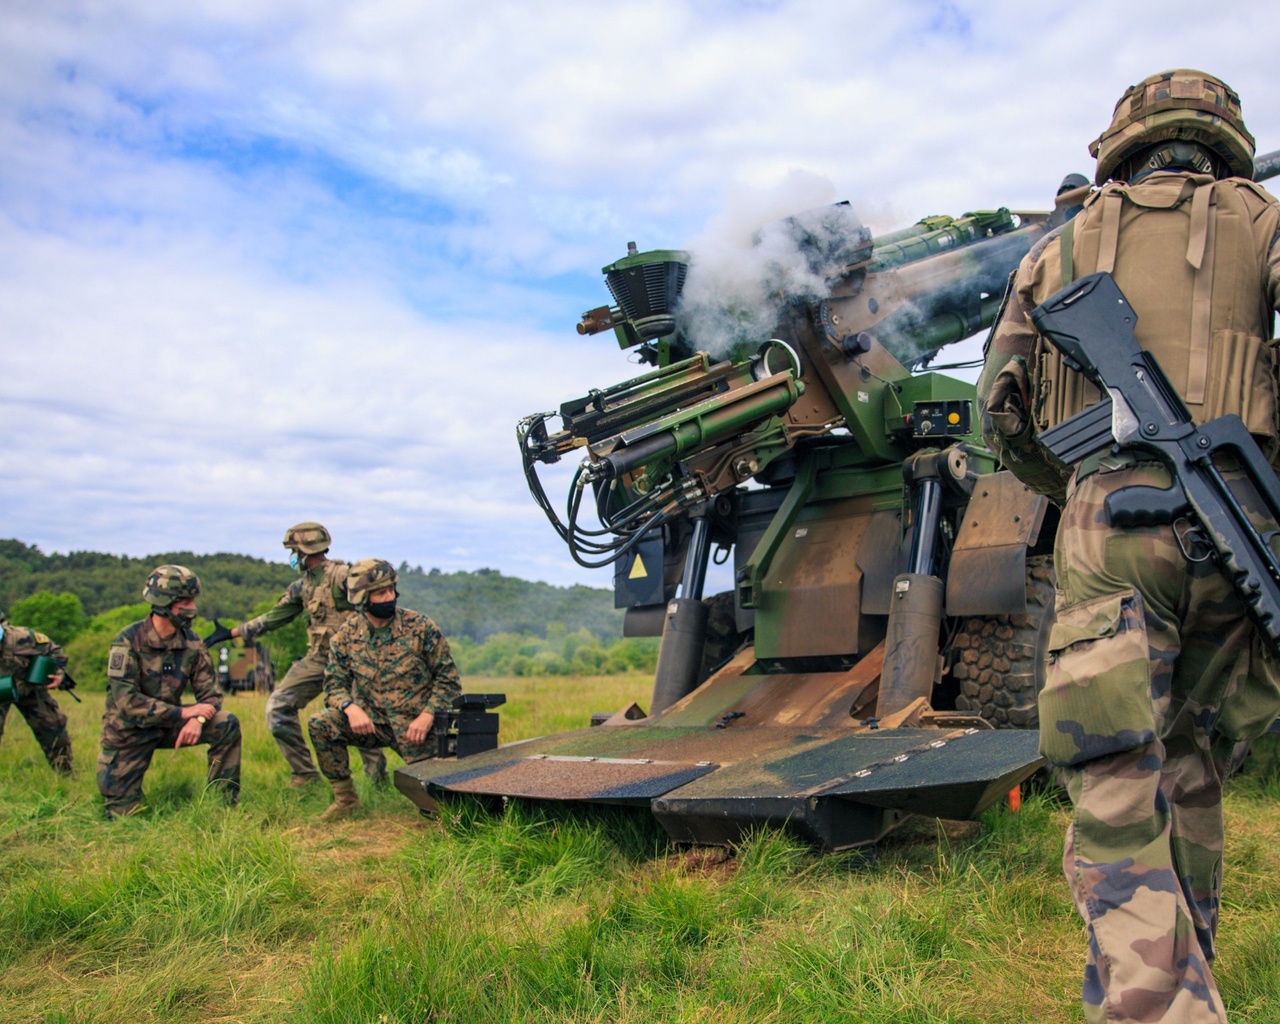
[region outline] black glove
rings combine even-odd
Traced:
[[[214,621],[215,629],[209,636],[205,637],[203,642],[207,649],[215,645],[233,639],[231,630],[224,626],[215,617]]]

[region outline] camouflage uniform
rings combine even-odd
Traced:
[[[1277,369],[1270,344],[1272,311],[1280,305],[1280,205],[1251,181],[1181,170],[1157,171],[1126,182],[1110,182],[1091,196],[1069,230],[1049,235],[1024,258],[991,341],[978,391],[987,442],[1024,483],[1064,504],[1054,555],[1058,590],[1045,687],[1040,695],[1041,752],[1061,770],[1075,808],[1064,851],[1064,871],[1090,939],[1082,994],[1086,1020],[1221,1022],[1227,1019],[1210,969],[1220,899],[1223,843],[1222,784],[1233,741],[1260,735],[1280,710],[1280,667],[1265,650],[1226,577],[1182,525],[1113,529],[1104,510],[1107,495],[1131,485],[1169,486],[1166,468],[1127,450],[1091,457],[1078,467],[1063,467],[1039,446],[1035,434],[1098,400],[1097,390],[1069,370],[1032,327],[1028,313],[1071,279],[1096,270],[1110,270],[1138,314],[1137,340],[1158,357],[1199,423],[1231,411],[1241,416],[1264,444],[1275,445]],[[1142,108],[1169,117],[1168,99],[1225,87],[1195,71],[1152,76],[1120,101],[1115,125]],[[1250,507],[1256,526],[1269,525]]]
[[[276,740],[294,778],[301,781],[319,777],[301,728],[299,712],[323,690],[331,638],[342,625],[358,614],[346,598],[347,563],[325,559],[301,574],[285,591],[271,610],[239,626],[238,633],[248,644],[265,633],[291,622],[304,612],[308,615],[308,652],[293,664],[267,700],[266,710],[268,729]],[[360,751],[369,778],[381,779],[386,777],[386,758],[377,746]]]
[[[54,659],[60,667],[65,667],[66,660],[61,648],[42,633],[3,622],[3,637],[0,641],[0,676],[12,676],[16,682],[18,695],[15,705],[26,720],[52,768],[59,773],[68,774],[72,771],[72,750],[67,728],[67,720],[46,686],[33,686],[16,680],[25,678],[33,658],[43,655]],[[0,737],[2,737],[10,704],[4,701],[0,706]]]
[[[208,703],[219,710],[204,726],[198,743],[208,744],[208,782],[222,789],[226,798],[234,803],[240,790],[241,733],[236,717],[221,709],[222,696],[215,684],[211,659],[201,640],[188,628],[180,629],[168,638],[161,638],[149,617],[124,628],[114,640],[108,656],[108,687],[97,776],[98,786],[105,799],[108,817],[118,817],[134,811],[142,799],[142,781],[157,747],[173,748],[183,725],[181,697],[189,685],[198,703]]]
[[[398,609],[386,626],[375,629],[364,615],[352,618],[333,638],[325,682],[327,710],[314,715],[307,724],[321,771],[332,781],[350,778],[347,747],[392,746],[408,763],[434,756],[433,736],[420,745],[408,741],[407,728],[426,709],[438,714],[451,708],[453,699],[461,692],[460,679],[446,639],[429,616],[407,609]],[[341,706],[350,701],[367,713],[375,725],[375,734],[362,737],[353,731]]]

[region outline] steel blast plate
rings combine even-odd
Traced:
[[[421,808],[434,811],[437,798],[447,794],[648,806],[675,841],[722,845],[761,825],[785,827],[831,851],[874,841],[910,812],[955,819],[973,818],[1039,768],[1036,731],[904,729],[877,732],[791,727],[695,727],[639,726],[592,729],[515,744],[465,759],[420,762],[396,770],[396,786]]]
[[[759,823],[784,827],[832,851],[876,841],[909,813],[952,819],[970,819],[993,804],[1039,768],[1038,733],[1031,731],[901,729],[796,739],[797,745],[788,751],[776,749],[744,763],[729,765],[653,801],[654,813],[676,841],[717,844],[729,843]]]

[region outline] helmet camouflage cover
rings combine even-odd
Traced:
[[[167,608],[176,600],[198,596],[201,591],[199,579],[192,571],[182,566],[174,565],[161,565],[152,571],[145,583],[142,596],[147,603],[159,608]]]
[[[1104,184],[1126,158],[1155,143],[1172,140],[1202,144],[1217,153],[1235,176],[1252,178],[1255,141],[1243,122],[1239,97],[1226,83],[1211,75],[1191,69],[1178,69],[1158,73],[1129,88],[1116,105],[1111,125],[1089,147],[1090,154],[1097,158],[1096,183]]]
[[[331,545],[331,536],[324,526],[316,522],[303,522],[291,527],[286,531],[283,542],[283,546],[305,555],[320,553],[328,550]]]
[[[389,587],[396,587],[397,575],[395,568],[387,561],[375,558],[361,559],[349,568],[347,579],[347,588],[348,602],[357,607],[364,607],[370,594]]]

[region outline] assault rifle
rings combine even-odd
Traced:
[[[1183,401],[1167,379],[1156,359],[1139,347],[1134,331],[1138,317],[1109,273],[1093,273],[1069,285],[1038,306],[1031,315],[1037,330],[1061,351],[1067,366],[1082,373],[1104,393],[1103,400],[1046,432],[1040,440],[1053,455],[1068,465],[1111,446],[1152,455],[1168,468],[1174,481],[1168,489],[1137,485],[1117,490],[1105,500],[1110,524],[1120,528],[1188,522],[1203,534],[1245,605],[1248,614],[1273,651],[1280,655],[1280,562],[1270,544],[1280,531],[1258,532],[1222,472],[1243,473],[1236,486],[1253,488],[1254,508],[1273,523],[1280,523],[1280,481],[1239,416],[1226,415],[1197,427]]]

